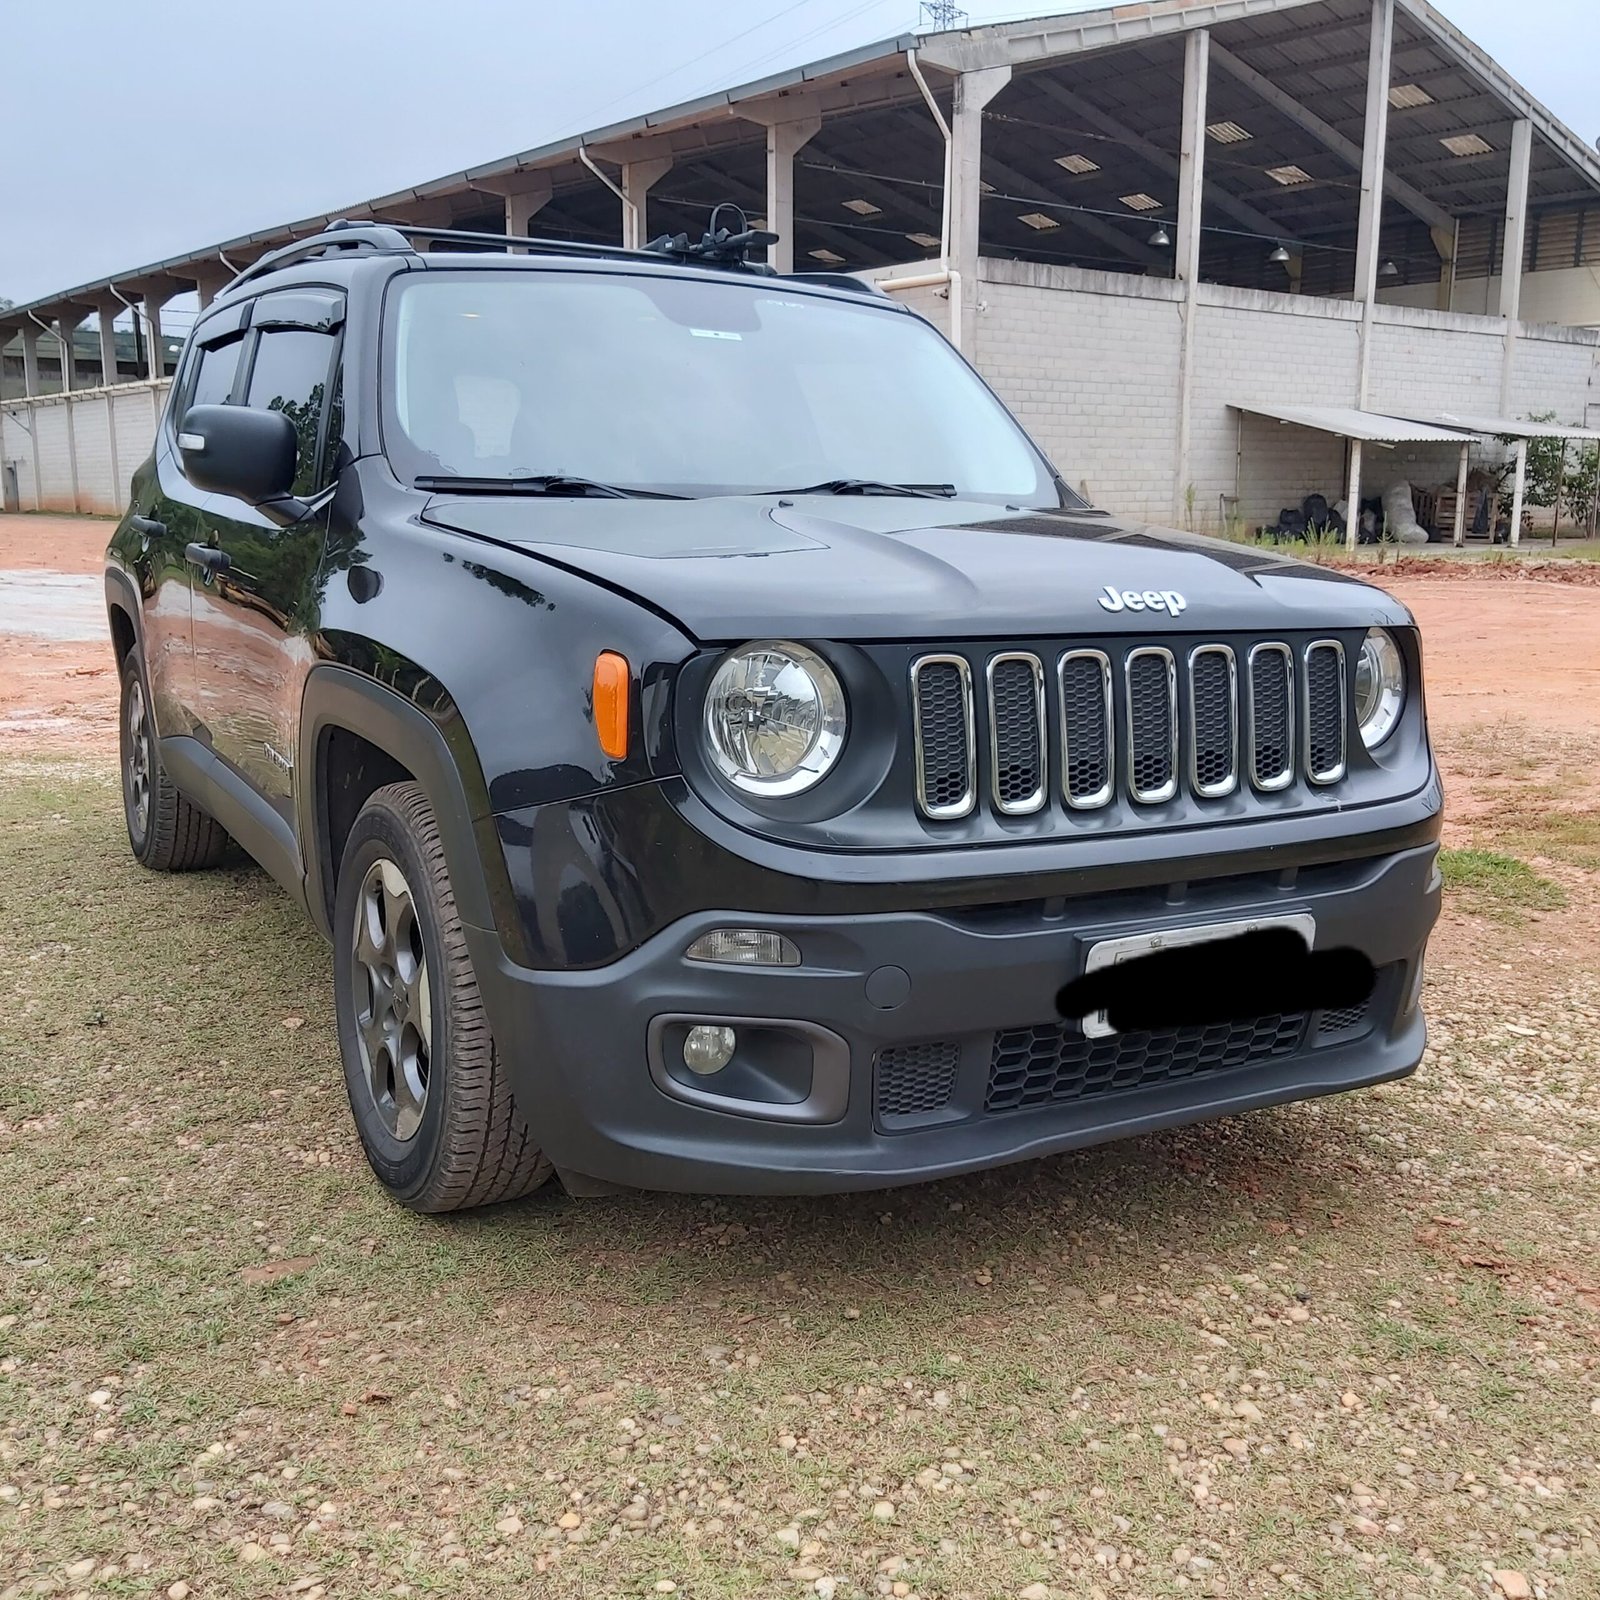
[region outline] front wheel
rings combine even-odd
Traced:
[[[553,1169],[538,1148],[513,1096],[483,1010],[431,807],[419,785],[402,782],[377,791],[360,811],[346,843],[339,875],[334,918],[337,1022],[346,1087],[366,1156],[378,1178],[399,1202],[420,1212],[441,1212],[514,1199],[545,1183]]]

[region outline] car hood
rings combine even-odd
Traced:
[[[773,636],[878,639],[1334,628],[1410,622],[1405,607],[1380,590],[1318,566],[1215,538],[1123,522],[1098,513],[1014,511],[974,502],[859,496],[730,496],[681,501],[440,495],[424,507],[423,521],[518,548],[635,596],[707,644]],[[1106,590],[1135,600],[1113,610]]]

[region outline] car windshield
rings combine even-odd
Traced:
[[[429,272],[401,281],[389,302],[385,447],[402,479],[497,478],[585,479],[619,488],[696,495],[766,492],[830,485],[835,492],[894,492],[894,486],[1054,507],[1064,497],[1046,463],[1005,410],[931,325],[862,296],[860,304],[760,277],[711,279],[619,271]]]

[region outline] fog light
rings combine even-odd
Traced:
[[[697,1025],[690,1028],[684,1041],[683,1056],[685,1066],[697,1075],[710,1076],[722,1070],[732,1058],[737,1042],[735,1031],[728,1026]]]
[[[751,928],[718,928],[698,937],[687,949],[686,956],[690,960],[713,963],[761,966],[798,966],[801,962],[800,952],[793,941],[776,932]]]

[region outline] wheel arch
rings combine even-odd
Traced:
[[[487,788],[477,755],[454,701],[430,680],[426,705],[348,667],[324,664],[309,673],[303,692],[298,770],[308,780],[300,785],[297,805],[307,878],[305,899],[323,935],[330,937],[340,855],[351,825],[368,795],[387,784],[408,779],[420,784],[434,810],[453,889],[463,922],[477,929],[496,931],[509,957],[525,962],[525,939],[489,806]]]
[[[110,634],[119,672],[132,651],[142,645],[142,609],[139,597],[131,579],[118,568],[112,567],[105,572],[105,593]]]

